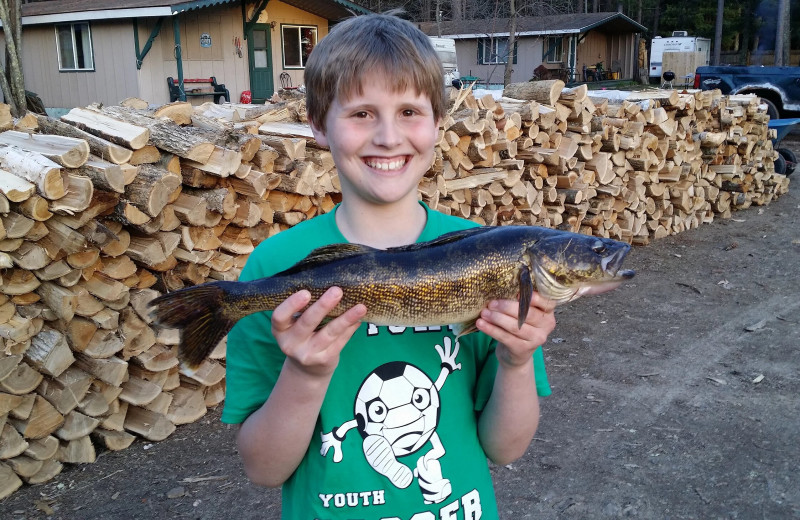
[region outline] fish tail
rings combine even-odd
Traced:
[[[224,316],[225,302],[228,298],[228,292],[224,286],[225,282],[212,282],[183,289],[156,297],[149,305],[154,308],[151,314],[156,322],[161,326],[180,329],[180,340],[178,356],[184,365],[191,369],[197,368],[211,353],[220,341],[230,330],[237,321]]]

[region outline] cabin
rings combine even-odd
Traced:
[[[619,12],[602,12],[534,17],[517,17],[516,22],[516,41],[513,49],[509,49],[510,18],[434,22],[418,24],[427,35],[455,39],[458,67],[463,79],[491,86],[502,85],[505,65],[510,58],[513,65],[512,82],[524,82],[533,79],[562,79],[567,83],[600,79],[633,79],[638,73],[637,57],[639,49],[640,34],[646,32],[645,27]]]
[[[117,104],[126,98],[138,97],[156,106],[171,102],[169,77],[180,99],[184,97],[195,104],[221,100],[226,96],[215,96],[212,78],[227,91],[230,102],[249,98],[254,102],[262,102],[283,87],[297,87],[302,84],[305,61],[316,43],[327,34],[331,26],[341,19],[370,12],[345,0],[118,0],[52,0],[22,4],[23,49],[22,58],[26,89],[39,95],[48,111],[52,112],[92,103]]]

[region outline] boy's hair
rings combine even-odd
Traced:
[[[442,65],[428,37],[411,23],[390,14],[372,14],[352,17],[334,26],[328,35],[321,39],[311,53],[305,68],[306,103],[307,117],[319,128],[325,132],[325,118],[331,104],[336,96],[346,99],[355,94],[360,94],[363,82],[370,82],[369,74],[380,74],[389,79],[394,91],[399,92],[410,88],[430,98],[434,116],[437,120],[444,116],[446,108]]]

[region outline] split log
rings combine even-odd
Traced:
[[[0,499],[3,499],[9,496],[22,486],[23,482],[10,466],[0,461]]]
[[[59,375],[65,370],[74,362],[74,358],[64,335],[56,330],[45,327],[42,331],[32,338],[31,345],[24,354],[25,360],[40,372],[55,377]]]
[[[132,150],[136,150],[146,145],[150,137],[150,129],[122,121],[96,111],[83,108],[74,108],[68,113],[62,116],[61,120],[89,133],[118,145],[126,147]]]
[[[136,438],[135,436],[124,431],[115,431],[102,428],[97,428],[91,432],[91,438],[102,445],[107,449],[113,451],[118,451],[128,448]]]
[[[26,200],[34,194],[36,186],[30,182],[5,170],[0,169],[0,192],[6,197],[8,201],[15,202],[20,202]]]
[[[565,85],[562,80],[554,80],[536,81],[510,84],[504,88],[503,95],[510,98],[524,100],[532,100],[549,105],[554,106],[558,100],[561,93]]]
[[[23,436],[26,439],[41,439],[46,437],[60,428],[64,421],[64,417],[44,398],[37,395],[31,412],[27,418],[23,420],[11,418],[9,420]]]
[[[150,165],[143,165],[134,181],[125,187],[125,195],[127,200],[149,216],[154,217],[158,215],[170,200],[172,194],[181,186],[181,177],[165,169]]]
[[[215,148],[214,144],[198,138],[189,130],[170,121],[158,120],[124,107],[114,106],[107,106],[102,108],[102,113],[137,126],[146,128],[149,132],[149,141],[160,149],[187,159],[203,163],[209,159]]]
[[[87,142],[91,154],[100,158],[111,162],[115,164],[122,164],[128,162],[132,154],[131,150],[125,147],[111,142],[84,131],[74,126],[58,120],[42,115],[37,115],[37,122],[40,131],[47,134],[52,134],[64,136],[76,139],[81,139]]]
[[[133,432],[151,441],[158,441],[163,440],[173,433],[176,425],[163,415],[137,406],[129,406],[125,417],[124,426],[126,430]]]
[[[27,151],[14,147],[6,146],[0,148],[0,166],[11,173],[31,182],[36,186],[39,193],[47,199],[54,200],[64,196],[66,192],[66,187],[62,178],[62,172],[59,165],[37,153]]]
[[[37,153],[66,168],[77,168],[83,165],[89,157],[89,145],[85,140],[57,135],[45,135],[14,131],[7,131],[0,134],[0,145],[11,146],[30,152]]]
[[[77,174],[67,173],[68,183],[68,187],[64,196],[57,200],[49,202],[49,210],[55,213],[73,215],[87,209],[91,203],[94,190],[94,185],[91,179]]]

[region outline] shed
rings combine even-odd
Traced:
[[[589,72],[600,62],[604,71],[616,73],[619,78],[633,78],[637,69],[636,57],[638,35],[646,31],[645,27],[619,12],[601,12],[534,17],[517,17],[516,22],[516,47],[511,53],[508,49],[510,18],[452,21],[424,23],[419,26],[427,35],[455,38],[459,69],[462,74],[478,78],[488,84],[502,84],[505,63],[510,58],[514,63],[511,82],[530,81],[538,67],[543,66],[551,77],[559,77],[567,82],[584,80],[584,66]]]

